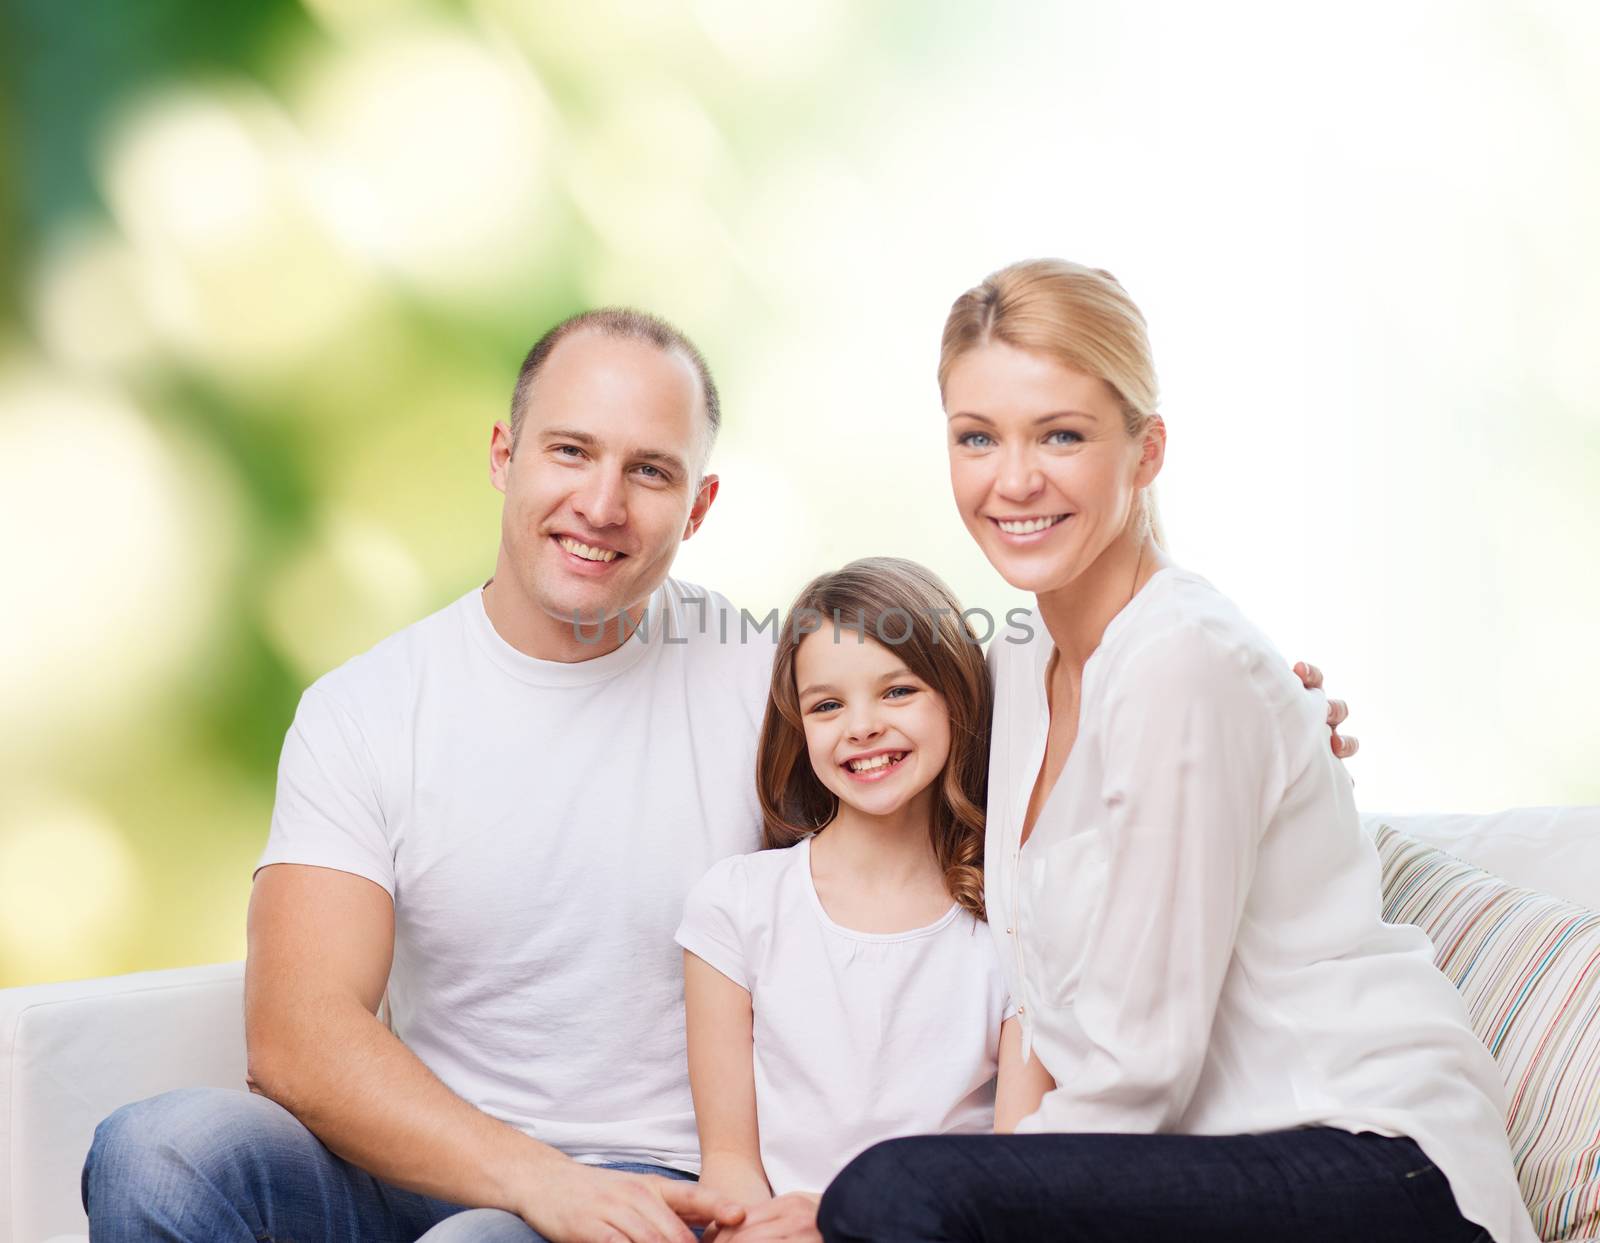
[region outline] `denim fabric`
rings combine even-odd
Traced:
[[[514,1215],[493,1210],[475,1210],[390,1186],[332,1154],[289,1111],[259,1095],[214,1089],[186,1089],[127,1105],[98,1126],[82,1175],[83,1198],[94,1243],[157,1239],[201,1243],[413,1243],[424,1236],[432,1243],[470,1238],[536,1243],[541,1237]],[[687,1180],[694,1176],[658,1167],[629,1165],[611,1167]]]
[[[1412,1140],[1318,1128],[1240,1136],[1099,1135],[941,1136],[889,1140],[865,1151],[840,1173],[822,1198],[818,1223],[826,1242],[969,1243],[1274,1243],[1476,1243],[1490,1236],[1460,1216],[1446,1180]]]

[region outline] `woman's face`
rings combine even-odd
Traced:
[[[809,759],[820,781],[845,804],[869,815],[887,816],[898,812],[927,791],[945,766],[951,743],[948,709],[942,697],[907,668],[897,651],[851,629],[826,626],[803,639],[795,654],[795,679]]]
[[[1035,353],[993,341],[965,352],[952,367],[945,386],[951,482],[962,520],[994,566],[1011,585],[1039,595],[1072,584],[1127,528],[1142,489],[1160,472],[1165,432],[1157,418],[1139,439],[1128,434],[1119,400],[1107,383]]]

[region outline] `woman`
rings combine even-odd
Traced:
[[[1270,644],[1205,580],[1176,566],[1162,549],[1149,490],[1163,466],[1165,438],[1142,316],[1110,274],[1054,260],[1007,267],[956,301],[946,325],[940,368],[955,498],[970,532],[1006,580],[1037,595],[1036,643],[993,645],[996,698],[986,847],[987,907],[1030,1052],[1054,1080],[1014,1135],[929,1137],[879,1144],[848,1166],[824,1196],[818,1224],[827,1240],[1279,1240],[1381,1243],[1531,1243],[1534,1237],[1510,1166],[1499,1075],[1419,931],[1380,922],[1378,865],[1316,709]]]

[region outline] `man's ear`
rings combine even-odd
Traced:
[[[1146,487],[1153,483],[1163,467],[1166,442],[1166,431],[1164,421],[1159,415],[1152,415],[1141,435],[1141,452],[1135,480],[1136,486]]]
[[[698,486],[696,496],[682,538],[686,541],[699,529],[719,492],[719,478],[713,474],[703,476]]]
[[[492,429],[489,457],[491,483],[500,493],[505,493],[514,448],[513,435],[509,424],[504,421],[497,421]]]

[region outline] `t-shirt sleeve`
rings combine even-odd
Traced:
[[[378,883],[393,897],[395,890],[394,856],[386,830],[377,767],[367,741],[354,718],[327,693],[314,685],[304,693],[282,749],[269,841],[256,869],[279,863],[314,865],[347,872]]]
[[[747,870],[742,855],[720,861],[710,869],[692,889],[686,900],[683,918],[675,934],[676,943],[703,960],[742,988],[751,988],[744,944],[745,913],[747,897]]]

